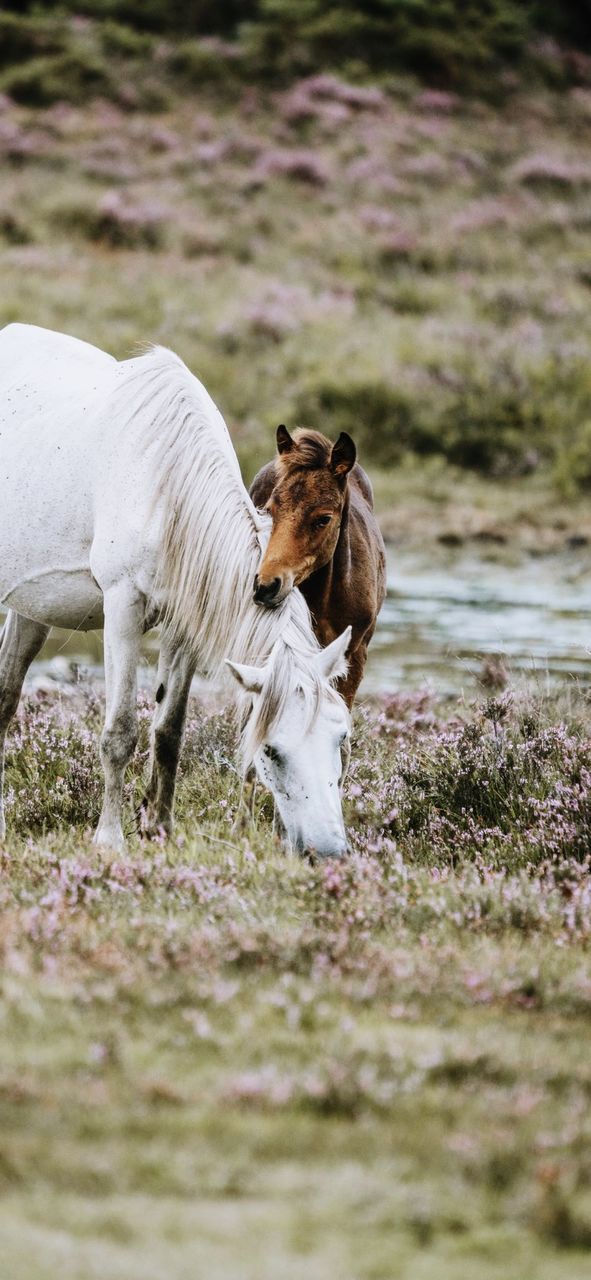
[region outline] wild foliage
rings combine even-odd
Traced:
[[[271,456],[277,422],[315,427],[334,437],[343,429],[356,439],[365,463],[400,468],[411,457],[438,459],[494,477],[547,477],[570,495],[589,486],[588,424],[591,420],[587,241],[591,161],[586,132],[591,108],[588,90],[520,96],[499,110],[407,81],[395,90],[360,85],[335,74],[308,76],[277,92],[241,90],[231,99],[208,89],[171,99],[169,109],[148,113],[128,108],[145,91],[155,95],[165,80],[135,82],[112,57],[109,66],[118,83],[119,104],[95,97],[90,103],[27,107],[0,96],[0,150],[5,174],[0,201],[3,278],[0,320],[24,319],[75,332],[124,357],[147,337],[175,348],[201,375],[229,416],[247,479]]]
[[[583,697],[560,703],[505,701],[439,709],[424,695],[391,699],[360,712],[346,801],[354,851],[348,861],[314,866],[279,854],[266,799],[242,790],[232,764],[235,731],[214,704],[192,701],[179,795],[179,828],[173,842],[141,844],[133,832],[129,852],[112,859],[98,853],[83,830],[98,800],[95,691],[82,688],[58,695],[29,694],[11,738],[12,837],[1,858],[0,1233],[4,1263],[11,1275],[81,1274],[85,1267],[122,1278],[140,1271],[150,1280],[204,1273],[275,1280],[278,1257],[285,1275],[392,1280],[392,1258],[444,1280],[469,1280],[476,1266],[490,1280],[506,1275],[508,1248],[521,1270],[549,1280],[586,1275],[591,1237],[588,1154],[590,1074],[585,1046],[590,1004],[586,959],[591,933],[587,813],[580,800],[589,758],[589,706]],[[145,761],[147,702],[142,705],[140,753],[129,781],[130,806]],[[539,803],[554,812],[547,845],[535,836]]]
[[[482,3],[448,0],[443,4],[428,0],[344,0],[328,5],[321,0],[225,0],[199,0],[191,5],[163,0],[64,0],[59,9],[98,23],[116,24],[128,32],[129,53],[135,52],[132,31],[190,40],[175,56],[177,68],[215,77],[215,60],[207,58],[207,40],[218,40],[218,56],[226,43],[226,68],[232,55],[243,76],[268,78],[275,81],[328,68],[386,75],[399,71],[411,72],[436,83],[499,92],[503,77],[512,67],[567,81],[583,71],[583,61],[568,54],[569,47],[589,49],[588,3],[558,3],[554,0],[486,0]],[[46,22],[56,7],[38,1],[5,7],[31,11],[33,24]],[[552,37],[564,43],[567,53],[551,47]]]

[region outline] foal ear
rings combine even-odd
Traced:
[[[257,667],[236,663],[226,658],[226,663],[236,680],[246,692],[253,693],[260,693],[262,689],[262,671]]]
[[[337,476],[346,476],[352,468],[356,460],[356,447],[351,437],[346,432],[341,432],[338,439],[332,449],[330,459],[330,468]]]
[[[285,425],[282,424],[277,427],[276,436],[277,448],[280,455],[290,452],[294,446],[294,442]]]
[[[342,634],[321,651],[317,658],[318,665],[321,676],[330,681],[345,675],[348,668],[348,663],[345,655],[351,638],[352,627],[348,626]]]

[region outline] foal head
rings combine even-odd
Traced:
[[[298,430],[292,438],[284,425],[277,428],[278,455],[275,465],[276,482],[266,507],[273,520],[271,536],[255,579],[254,596],[255,602],[274,607],[296,586],[330,561],[336,549],[346,500],[348,475],[355,462],[356,450],[352,438],[342,432],[334,445],[317,431]]]

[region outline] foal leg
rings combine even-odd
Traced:
[[[172,815],[177,768],[184,732],[189,692],[196,665],[183,648],[172,649],[163,639],[159,658],[156,695],[157,705],[152,725],[150,763],[150,774],[145,796],[142,805],[142,825],[147,835],[162,828],[169,835],[172,827]]]
[[[31,662],[39,651],[50,630],[48,626],[34,622],[10,611],[1,635],[0,658],[0,840],[5,837],[4,801],[3,797],[4,783],[4,762],[6,733],[9,722],[17,708],[24,679]]]
[[[101,738],[100,751],[105,783],[103,806],[94,840],[96,844],[116,850],[122,850],[125,844],[121,821],[124,772],[137,743],[137,667],[146,603],[123,582],[105,592],[104,600],[104,629],[106,700],[105,722]]]

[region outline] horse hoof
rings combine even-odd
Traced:
[[[126,845],[125,839],[121,828],[113,827],[99,827],[95,833],[93,840],[93,844],[102,849],[108,850],[112,852],[120,853],[125,851]]]

